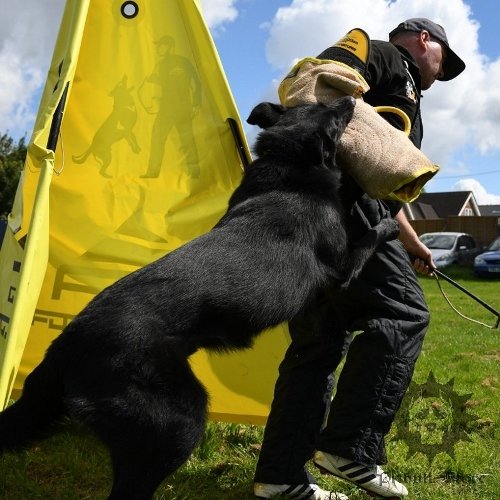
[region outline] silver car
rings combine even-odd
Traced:
[[[481,250],[476,243],[474,239],[470,234],[458,232],[435,232],[422,234],[419,238],[431,251],[433,260],[437,268],[444,267],[453,264],[472,264],[475,257],[479,254]]]

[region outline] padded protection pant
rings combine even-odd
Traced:
[[[316,448],[368,465],[385,463],[384,437],[388,432],[410,382],[428,324],[429,316],[422,291],[408,256],[398,239],[381,245],[359,276],[346,291],[331,290],[321,293],[300,316],[294,319],[289,326],[292,341],[281,365],[255,476],[257,482],[294,484],[315,481],[304,468]],[[355,205],[351,222],[361,231],[362,226],[371,226],[389,215],[383,203],[365,199]],[[348,348],[346,361],[338,379],[337,390],[324,423],[325,413],[329,405],[333,380],[332,374],[338,366]],[[351,332],[359,332],[351,340]]]

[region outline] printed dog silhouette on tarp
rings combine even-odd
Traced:
[[[91,154],[101,164],[100,174],[105,177],[110,178],[107,169],[111,163],[112,159],[112,148],[113,144],[123,139],[128,143],[132,151],[136,154],[140,152],[140,148],[133,130],[137,120],[137,112],[135,102],[131,93],[133,87],[128,87],[126,75],[114,88],[109,95],[113,98],[113,108],[111,113],[98,129],[95,134],[91,144],[84,153],[72,157],[73,161],[80,164],[85,162]]]

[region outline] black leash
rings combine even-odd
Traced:
[[[492,329],[497,329],[500,323],[500,313],[491,306],[475,295],[453,280],[437,269],[435,267],[432,271],[435,276],[437,282],[442,294],[448,303],[457,314],[464,318],[468,320],[486,327]],[[438,277],[443,279],[457,288],[483,306],[483,307],[496,316],[497,320],[495,326],[491,326],[481,322],[468,317],[464,315],[453,306],[444,292],[439,281]]]

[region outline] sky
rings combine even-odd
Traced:
[[[277,85],[295,62],[303,57],[315,56],[342,37],[348,30],[357,27],[364,29],[372,38],[386,40],[389,32],[403,20],[413,17],[427,17],[444,26],[451,46],[467,64],[465,72],[451,82],[437,82],[423,94],[422,111],[424,126],[423,153],[442,169],[426,186],[428,192],[472,190],[479,204],[500,204],[500,2],[483,0],[302,0],[201,0],[204,15],[213,37],[241,117],[244,122],[253,107],[261,101],[277,101]],[[64,6],[64,0],[22,0],[22,10],[17,2],[0,0],[1,11],[0,24],[0,134],[7,133],[16,139],[25,136],[29,139],[52,54]],[[245,131],[250,144],[256,134],[255,127],[245,125]]]

